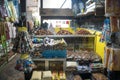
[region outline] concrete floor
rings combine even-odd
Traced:
[[[14,69],[16,62],[17,59],[19,59],[19,55],[17,54],[9,63],[5,65],[3,69],[0,73],[0,80],[24,80],[24,73],[16,70]]]

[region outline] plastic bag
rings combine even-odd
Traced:
[[[21,61],[20,59],[16,61],[15,69],[19,71],[23,71],[24,70],[23,65],[22,59]]]

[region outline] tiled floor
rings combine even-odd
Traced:
[[[23,72],[20,72],[14,69],[16,62],[16,61],[19,57],[18,53],[10,62],[6,65],[5,66],[1,72],[0,73],[0,80],[24,80],[24,76]]]

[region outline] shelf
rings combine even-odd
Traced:
[[[53,37],[58,38],[71,37],[95,37],[95,35],[37,35],[35,36],[31,36],[34,37],[38,37],[36,38],[43,37]]]
[[[89,12],[79,13],[78,12],[77,17],[86,16],[91,15],[96,13],[94,12],[96,11],[92,10]]]
[[[82,17],[91,15],[98,16],[104,16],[105,12],[105,11],[104,7],[105,9],[104,5],[101,4],[96,2],[94,2],[88,6],[87,7],[87,8],[86,12],[82,13],[78,13],[77,16],[78,17]],[[103,1],[102,3],[104,3]]]
[[[74,13],[73,15],[72,9],[63,9],[57,8],[59,9],[53,8],[40,8],[40,14],[42,19],[73,19],[74,17]]]
[[[53,59],[49,58],[51,59],[45,58],[34,58],[31,60],[36,61],[66,61],[66,58],[51,58]]]
[[[47,59],[47,58],[34,58],[32,59],[34,62],[39,62],[37,64],[39,63],[39,64],[42,64],[40,63],[41,61],[45,61],[44,65],[45,64],[45,70],[49,70],[50,69],[50,63],[52,60],[53,62],[55,61],[56,62],[59,63],[59,61],[62,61],[63,62],[63,65],[62,66],[63,66],[63,71],[65,71],[66,70],[66,58],[52,58],[52,59],[51,58],[50,59]],[[58,61],[58,62],[57,61]]]

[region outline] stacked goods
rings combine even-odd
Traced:
[[[68,71],[72,71],[77,70],[77,67],[78,65],[76,61],[67,61],[66,66],[66,70]]]
[[[92,74],[93,78],[92,80],[108,80],[108,78],[104,75],[100,73],[94,73]]]
[[[38,30],[34,33],[37,35],[53,35],[53,33],[48,30],[42,29],[40,30]]]
[[[51,71],[43,71],[43,76],[42,80],[52,80],[52,75]]]
[[[91,53],[91,56],[90,61],[94,62],[97,61],[101,61],[101,57],[97,54],[95,53]]]
[[[73,60],[75,52],[73,51],[71,51],[67,50],[67,59],[72,59]]]
[[[40,71],[33,71],[32,77],[31,80],[41,80],[42,72]]]
[[[70,59],[70,58],[74,60],[75,59],[76,60],[77,59],[78,60],[89,61],[93,62],[102,60],[101,59],[101,57],[97,54],[92,51],[86,51],[88,50],[82,51],[82,50],[77,52],[71,51],[67,51],[67,58]]]
[[[76,34],[81,35],[91,35],[91,33],[87,30],[83,29],[79,29],[81,30],[76,31]]]
[[[44,42],[43,46],[44,44],[44,49],[46,47],[45,51],[47,49],[49,50],[51,48],[55,50],[55,49],[59,50],[57,49],[61,50],[65,49],[67,45],[64,39],[59,39],[57,40],[49,38],[44,38],[43,44]],[[49,47],[50,48],[48,48],[48,47]]]
[[[74,49],[74,44],[67,44],[67,48],[66,49],[70,51],[73,51]]]
[[[102,68],[103,67],[102,63],[93,63],[89,65],[91,66],[89,67],[94,68]]]
[[[45,58],[56,58],[54,57],[62,58],[66,58],[66,49],[67,45],[64,39],[55,39],[57,40],[49,38],[44,38],[40,45],[36,45],[36,47],[33,47],[36,49],[33,51],[37,51],[33,53],[35,54],[32,55],[36,57],[39,56],[40,57],[41,56]],[[41,55],[39,52],[39,51],[42,53]]]
[[[57,32],[57,35],[71,35],[72,33],[66,30],[61,30]]]
[[[81,55],[82,60],[89,61],[91,57],[90,53],[88,51],[84,51]]]
[[[90,66],[91,72],[102,72],[103,70],[103,64],[101,63],[91,63]]]

